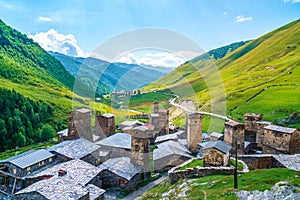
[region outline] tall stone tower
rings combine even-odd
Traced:
[[[114,115],[112,114],[102,114],[104,115],[96,116],[95,123],[95,134],[99,136],[100,136],[101,140],[102,139],[111,135],[115,133],[115,122]]]
[[[131,138],[131,162],[141,166],[143,169],[143,178],[146,179],[150,177],[150,172],[151,174],[150,167],[150,139],[148,138],[151,138],[153,133],[146,127],[144,126],[141,126],[133,128]]]
[[[251,114],[247,113],[244,115],[245,129],[245,141],[252,142],[252,143],[256,143],[257,134],[258,126],[257,122],[262,120],[263,119],[263,115],[261,114]]]
[[[159,135],[164,135],[169,134],[169,111],[167,110],[160,110],[158,111],[159,117],[159,125],[158,127]]]
[[[244,132],[244,124],[232,121],[228,121],[230,122],[225,122],[224,139],[224,141],[228,144],[232,146],[232,148],[230,152],[231,154],[235,153],[236,148],[236,144],[235,140],[237,140],[237,150],[238,154],[242,155],[244,151],[244,137],[245,139]]]
[[[199,112],[191,112],[187,113],[186,129],[187,133],[188,147],[191,152],[196,152],[198,147],[198,143],[201,143],[202,141],[202,121],[203,115]]]
[[[67,140],[69,140],[81,137],[86,139],[92,141],[91,122],[91,111],[88,109],[83,108],[71,112],[69,116],[68,127],[68,135]]]
[[[154,102],[154,113],[158,113],[159,109],[159,102]]]
[[[272,124],[271,122],[263,121],[260,121],[256,122],[257,124],[256,140],[257,146],[258,147],[262,148],[263,147],[264,139],[264,129],[265,131],[264,127],[265,127]]]

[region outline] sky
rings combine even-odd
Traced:
[[[172,30],[185,36],[196,42],[205,51],[243,40],[254,39],[283,25],[300,18],[300,0],[62,0],[37,1],[33,0],[0,0],[0,18],[8,25],[28,35],[40,44],[44,49],[58,52],[73,56],[86,56],[104,42],[119,34],[136,29],[150,27]],[[130,63],[149,64],[171,67],[175,67],[185,60],[169,52],[163,51],[157,51],[149,52],[145,51],[144,53],[122,52],[123,57],[119,57],[119,61]]]

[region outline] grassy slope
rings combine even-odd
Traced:
[[[238,177],[239,185],[238,190],[244,190],[250,191],[255,190],[263,191],[267,189],[271,189],[274,184],[280,181],[289,181],[291,185],[300,186],[300,182],[299,177],[300,173],[292,170],[277,168],[278,169],[273,169],[255,170],[248,173],[239,175]],[[219,200],[224,199],[229,200],[237,199],[234,193],[237,190],[233,189],[233,176],[223,175],[213,175],[199,178],[189,184],[191,190],[187,192],[189,199],[204,199],[204,190],[206,193],[206,198],[210,200]],[[182,184],[182,180],[174,185],[164,182],[145,193],[142,199],[161,199],[161,195],[165,192],[169,191],[173,188]],[[180,191],[174,191],[177,193]]]
[[[186,99],[192,99],[197,102],[201,110],[210,110],[210,96],[209,92],[218,92],[219,87],[223,84],[226,92],[227,114],[238,120],[242,121],[243,114],[247,112],[263,113],[266,120],[274,120],[288,115],[294,112],[300,111],[300,105],[298,102],[300,98],[300,88],[299,84],[300,74],[300,20],[298,20],[286,25],[250,42],[215,62],[203,59],[199,60],[195,63],[186,63],[159,80],[145,87],[144,90],[168,89],[177,93],[182,97]],[[222,84],[217,82],[219,72],[222,77]],[[212,66],[216,66],[220,71],[214,73]],[[300,123],[295,126],[300,128]],[[209,90],[206,86],[209,85]]]

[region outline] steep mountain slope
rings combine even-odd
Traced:
[[[105,111],[109,106],[96,106],[92,99],[84,98],[72,92],[73,85],[75,78],[68,72],[65,69],[60,62],[43,50],[38,44],[34,42],[25,35],[11,28],[0,21],[0,87],[3,94],[12,94],[10,95],[1,95],[1,111],[6,114],[0,116],[1,123],[7,125],[0,127],[1,136],[0,140],[7,141],[1,138],[7,132],[13,136],[18,136],[21,145],[26,145],[40,141],[37,136],[34,141],[28,134],[40,135],[43,125],[50,124],[54,129],[58,129],[56,125],[59,123],[66,123],[69,113],[74,108],[83,107],[88,107],[93,108],[94,106]],[[78,85],[81,90],[85,92],[90,92],[88,87],[79,82]],[[28,101],[34,108],[32,112]],[[39,116],[34,116],[27,113],[34,113]],[[13,147],[5,144],[7,148]],[[34,124],[31,128],[29,124]],[[21,128],[26,126],[27,128]],[[32,130],[27,130],[29,128]]]
[[[300,88],[299,84],[300,76],[300,19],[288,24],[247,43],[224,57],[215,61],[206,56],[200,56],[203,58],[197,58],[188,63],[186,63],[157,81],[145,87],[144,90],[160,90],[167,89],[179,94],[182,98],[191,99],[198,103],[199,109],[204,110],[210,110],[211,106],[211,95],[220,92],[220,87],[224,86],[226,95],[227,114],[238,120],[242,121],[242,115],[247,112],[259,112],[265,114],[265,119],[273,121],[289,115],[293,112],[300,112],[300,106],[299,102],[300,96]],[[213,100],[216,102],[225,102],[225,100],[221,95]],[[217,82],[219,73],[222,78],[221,82]],[[300,123],[291,126],[300,127]],[[188,92],[186,88],[191,88]]]
[[[90,86],[91,86],[98,82],[97,91],[104,94],[109,93],[116,89],[117,90],[133,90],[148,84],[156,80],[166,74],[170,69],[160,67],[144,66],[132,64],[118,63],[110,63],[94,58],[89,57],[85,59],[67,56],[59,53],[53,52],[48,52],[53,56],[60,61],[71,74],[75,76],[81,76],[80,80]]]

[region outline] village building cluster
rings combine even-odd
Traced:
[[[298,130],[274,125],[269,122],[262,121],[264,116],[255,114],[245,114],[245,120],[244,124],[232,121],[225,122],[224,134],[218,133],[202,133],[202,126],[203,113],[199,112],[191,112],[187,113],[186,129],[182,129],[178,127],[169,125],[169,110],[159,110],[159,104],[155,101],[153,112],[150,116],[150,123],[144,123],[137,121],[125,121],[115,126],[115,116],[111,114],[103,114],[95,117],[95,125],[92,129],[91,116],[91,111],[85,108],[72,111],[69,116],[68,129],[58,132],[59,143],[51,147],[44,149],[32,150],[0,162],[0,177],[1,183],[0,188],[1,192],[18,199],[104,199],[105,190],[112,188],[122,188],[128,190],[132,190],[142,181],[151,177],[151,172],[157,172],[170,169],[198,155],[203,158],[204,166],[228,166],[230,157],[236,150],[239,155],[253,153],[276,153],[291,154],[300,153],[300,134]]]

